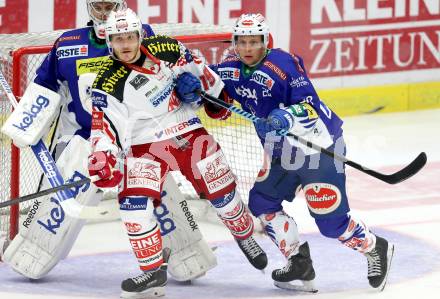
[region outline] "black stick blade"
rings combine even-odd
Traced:
[[[396,184],[401,182],[411,177],[420,171],[425,165],[427,161],[427,156],[425,152],[422,152],[408,165],[404,168],[393,174],[387,175],[375,172],[369,174],[381,180],[390,184]]]

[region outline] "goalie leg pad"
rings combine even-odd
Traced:
[[[21,223],[19,233],[9,245],[4,254],[4,261],[10,265],[15,271],[29,278],[38,279],[44,276],[62,259],[69,253],[85,221],[68,216],[64,211],[55,196],[47,196],[35,200],[25,220]],[[57,165],[64,178],[75,180],[85,178],[87,173],[87,158],[90,153],[90,149],[89,142],[78,136],[74,136],[61,154],[57,161]],[[85,205],[93,206],[98,204],[99,200],[96,187],[92,184],[88,184],[72,189],[77,201]],[[46,180],[43,188],[47,188],[48,184]],[[71,155],[74,151],[75,155]]]
[[[157,207],[154,212],[159,223],[161,229],[163,240],[163,248],[171,248],[171,255],[168,262],[168,272],[176,281],[188,281],[203,276],[208,271],[217,265],[216,257],[207,243],[203,238],[197,223],[192,213],[189,208],[189,204],[180,191],[178,186],[171,174],[169,174],[164,183],[164,191],[162,195],[161,205]]]

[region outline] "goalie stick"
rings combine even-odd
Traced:
[[[383,174],[368,168],[348,159],[344,156],[339,155],[331,151],[321,147],[301,137],[284,130],[279,130],[278,133],[282,135],[292,137],[300,143],[319,152],[323,153],[360,171],[365,173],[389,184],[397,184],[411,177],[421,170],[428,160],[425,152],[421,152],[412,162],[402,169],[392,174]],[[210,102],[227,109],[255,123],[256,122],[261,119],[235,106],[210,95],[203,91],[199,91],[199,93],[202,97]]]
[[[105,210],[99,207],[95,207],[85,206],[76,201],[72,192],[68,189],[62,189],[57,192],[58,199],[61,205],[68,215],[72,217],[84,219],[94,219],[105,218]],[[63,185],[64,181],[57,167],[44,142],[40,139],[35,145],[30,146],[46,177],[52,187],[58,187]],[[2,71],[0,71],[0,83],[8,98],[12,106],[16,109],[18,103]]]

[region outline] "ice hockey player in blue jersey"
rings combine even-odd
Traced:
[[[95,75],[101,65],[105,64],[108,56],[108,49],[105,40],[105,21],[110,13],[127,6],[125,0],[87,0],[87,7],[90,20],[87,27],[66,31],[57,40],[37,71],[35,79],[27,88],[26,92],[36,93],[43,87],[61,94],[61,110],[58,117],[59,121],[54,136],[54,146],[53,154],[56,158],[58,168],[66,181],[83,178],[88,175],[87,166],[87,158],[90,153],[90,148],[88,140],[91,128],[91,101],[86,101],[87,86],[93,83]],[[68,254],[77,236],[85,221],[73,218],[65,214],[57,200],[50,197],[37,199],[27,217],[20,227],[19,233],[9,245],[2,259],[16,271],[29,278],[38,279],[44,276],[62,259]],[[97,189],[91,184],[74,189],[76,200],[85,205],[96,205],[102,196],[97,193]],[[155,35],[149,25],[142,25],[146,36]]]
[[[345,183],[346,179],[344,165],[327,156],[300,144],[291,138],[277,135],[277,130],[283,129],[339,154],[345,154],[345,145],[343,137],[342,120],[320,100],[306,72],[302,58],[279,49],[268,49],[269,29],[262,14],[245,14],[238,19],[233,29],[233,45],[236,55],[229,56],[220,64],[210,67],[219,74],[225,84],[223,99],[233,99],[239,102],[244,110],[264,119],[256,123],[255,127],[268,159],[266,166],[261,170],[249,195],[249,207],[253,214],[263,222],[267,233],[287,259],[287,264],[284,268],[273,270],[272,277],[276,286],[290,288],[294,280],[311,283],[315,276],[309,249],[307,242],[301,244],[296,224],[293,218],[283,211],[282,202],[294,200],[296,192],[302,189],[305,196],[310,214],[314,219],[322,235],[339,240],[344,245],[365,255],[368,262],[368,279],[371,286],[380,290],[384,289],[392,258],[394,246],[386,240],[372,233],[363,222],[350,215]],[[211,103],[205,103],[205,109],[211,117],[224,118],[228,116],[229,111],[220,108]]]

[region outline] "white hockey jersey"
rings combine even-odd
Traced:
[[[95,151],[116,149],[114,145],[120,150],[127,150],[133,145],[149,143],[169,139],[201,127],[201,122],[195,112],[195,107],[181,102],[176,95],[174,89],[177,76],[184,72],[190,72],[201,80],[203,89],[214,96],[218,96],[224,85],[218,76],[179,42],[169,37],[163,36],[155,36],[143,40],[141,47],[142,55],[140,60],[134,64],[126,64],[110,57],[101,69],[93,85],[92,94],[93,111],[92,120],[92,135]]]

